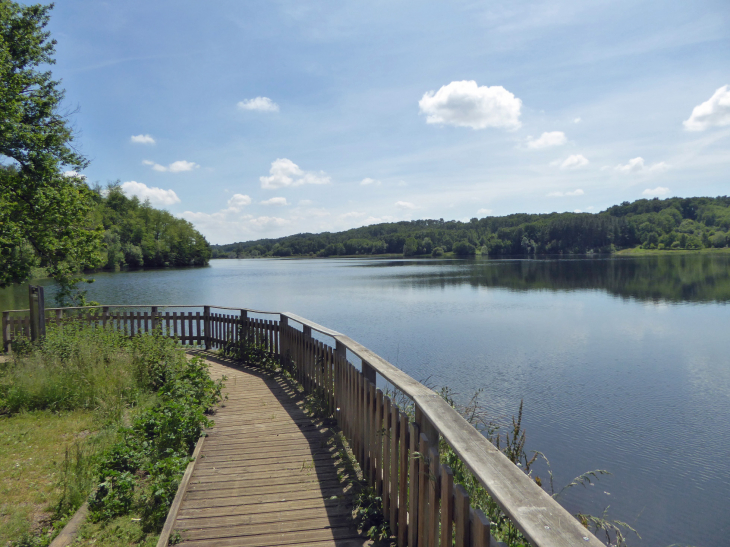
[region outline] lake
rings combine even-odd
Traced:
[[[730,529],[730,338],[730,254],[648,257],[498,260],[315,259],[309,260],[214,260],[207,268],[96,274],[87,296],[105,304],[206,304],[292,312],[349,335],[419,380],[434,386],[449,386],[464,400],[480,389],[480,401],[493,417],[508,422],[523,401],[528,450],[541,450],[550,460],[557,491],[581,473],[602,468],[611,472],[593,486],[569,488],[559,499],[569,511],[590,513],[624,521],[637,529],[643,539],[628,535],[629,545],[727,545]],[[0,290],[0,309],[27,308],[27,287]],[[546,485],[548,473],[542,464],[535,469]],[[46,301],[51,305],[53,289],[49,287]]]

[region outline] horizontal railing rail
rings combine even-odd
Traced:
[[[218,306],[144,305],[125,306],[120,305],[77,308],[46,308],[45,325],[78,320],[122,330],[131,336],[157,329],[165,335],[177,338],[182,344],[203,346],[207,349],[221,349],[253,339],[303,386],[304,390],[319,397],[346,437],[367,481],[382,499],[382,510],[399,547],[482,547],[490,544],[490,522],[480,510],[472,507],[466,490],[454,481],[452,469],[439,462],[439,440],[443,439],[526,539],[535,547],[602,546],[600,541],[468,422],[439,395],[367,348],[345,335],[289,312],[274,312]],[[6,352],[19,336],[30,336],[30,310],[8,310],[2,316],[3,341]],[[412,401],[414,412],[410,415],[378,387],[378,376]],[[278,320],[251,318],[249,314],[278,315]],[[313,338],[313,332],[332,339],[332,345]],[[360,360],[359,368],[348,360],[348,352]],[[218,313],[213,310],[234,311],[238,314]],[[167,308],[197,311],[161,311]]]

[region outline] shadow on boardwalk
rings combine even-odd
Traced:
[[[208,361],[212,377],[227,376],[224,400],[213,417],[215,424],[205,440],[174,525],[183,546],[200,547],[305,545],[353,547],[371,544],[357,533],[352,517],[352,503],[346,463],[340,460],[332,439],[335,430],[314,421],[304,413],[301,394],[287,381],[280,377],[273,378],[255,369],[203,352],[197,353]]]

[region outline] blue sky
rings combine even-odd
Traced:
[[[620,202],[650,196],[726,195],[730,186],[730,8],[728,0],[664,1],[427,2],[216,1],[59,0],[49,28],[58,42],[54,75],[63,80],[68,107],[80,109],[73,116],[79,148],[92,162],[84,173],[91,182],[121,181],[124,189],[191,221],[214,244],[305,232],[334,231],[375,222],[424,218],[462,219],[519,212],[596,211]]]

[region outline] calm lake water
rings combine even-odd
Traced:
[[[528,450],[542,450],[551,461],[556,491],[582,472],[604,468],[612,473],[593,486],[571,488],[559,498],[568,510],[601,515],[608,506],[608,517],[625,521],[638,530],[643,539],[629,536],[629,545],[656,546],[680,545],[711,546],[728,545],[730,522],[730,255],[684,255],[667,257],[516,260],[410,260],[344,259],[310,260],[214,260],[208,268],[97,274],[88,296],[105,304],[216,304],[295,313],[351,336],[415,377],[436,386],[449,386],[466,399],[481,388],[481,402],[496,418],[510,419],[523,399]],[[27,308],[27,288],[0,290],[0,309]],[[544,480],[548,476],[544,466],[536,471]]]

